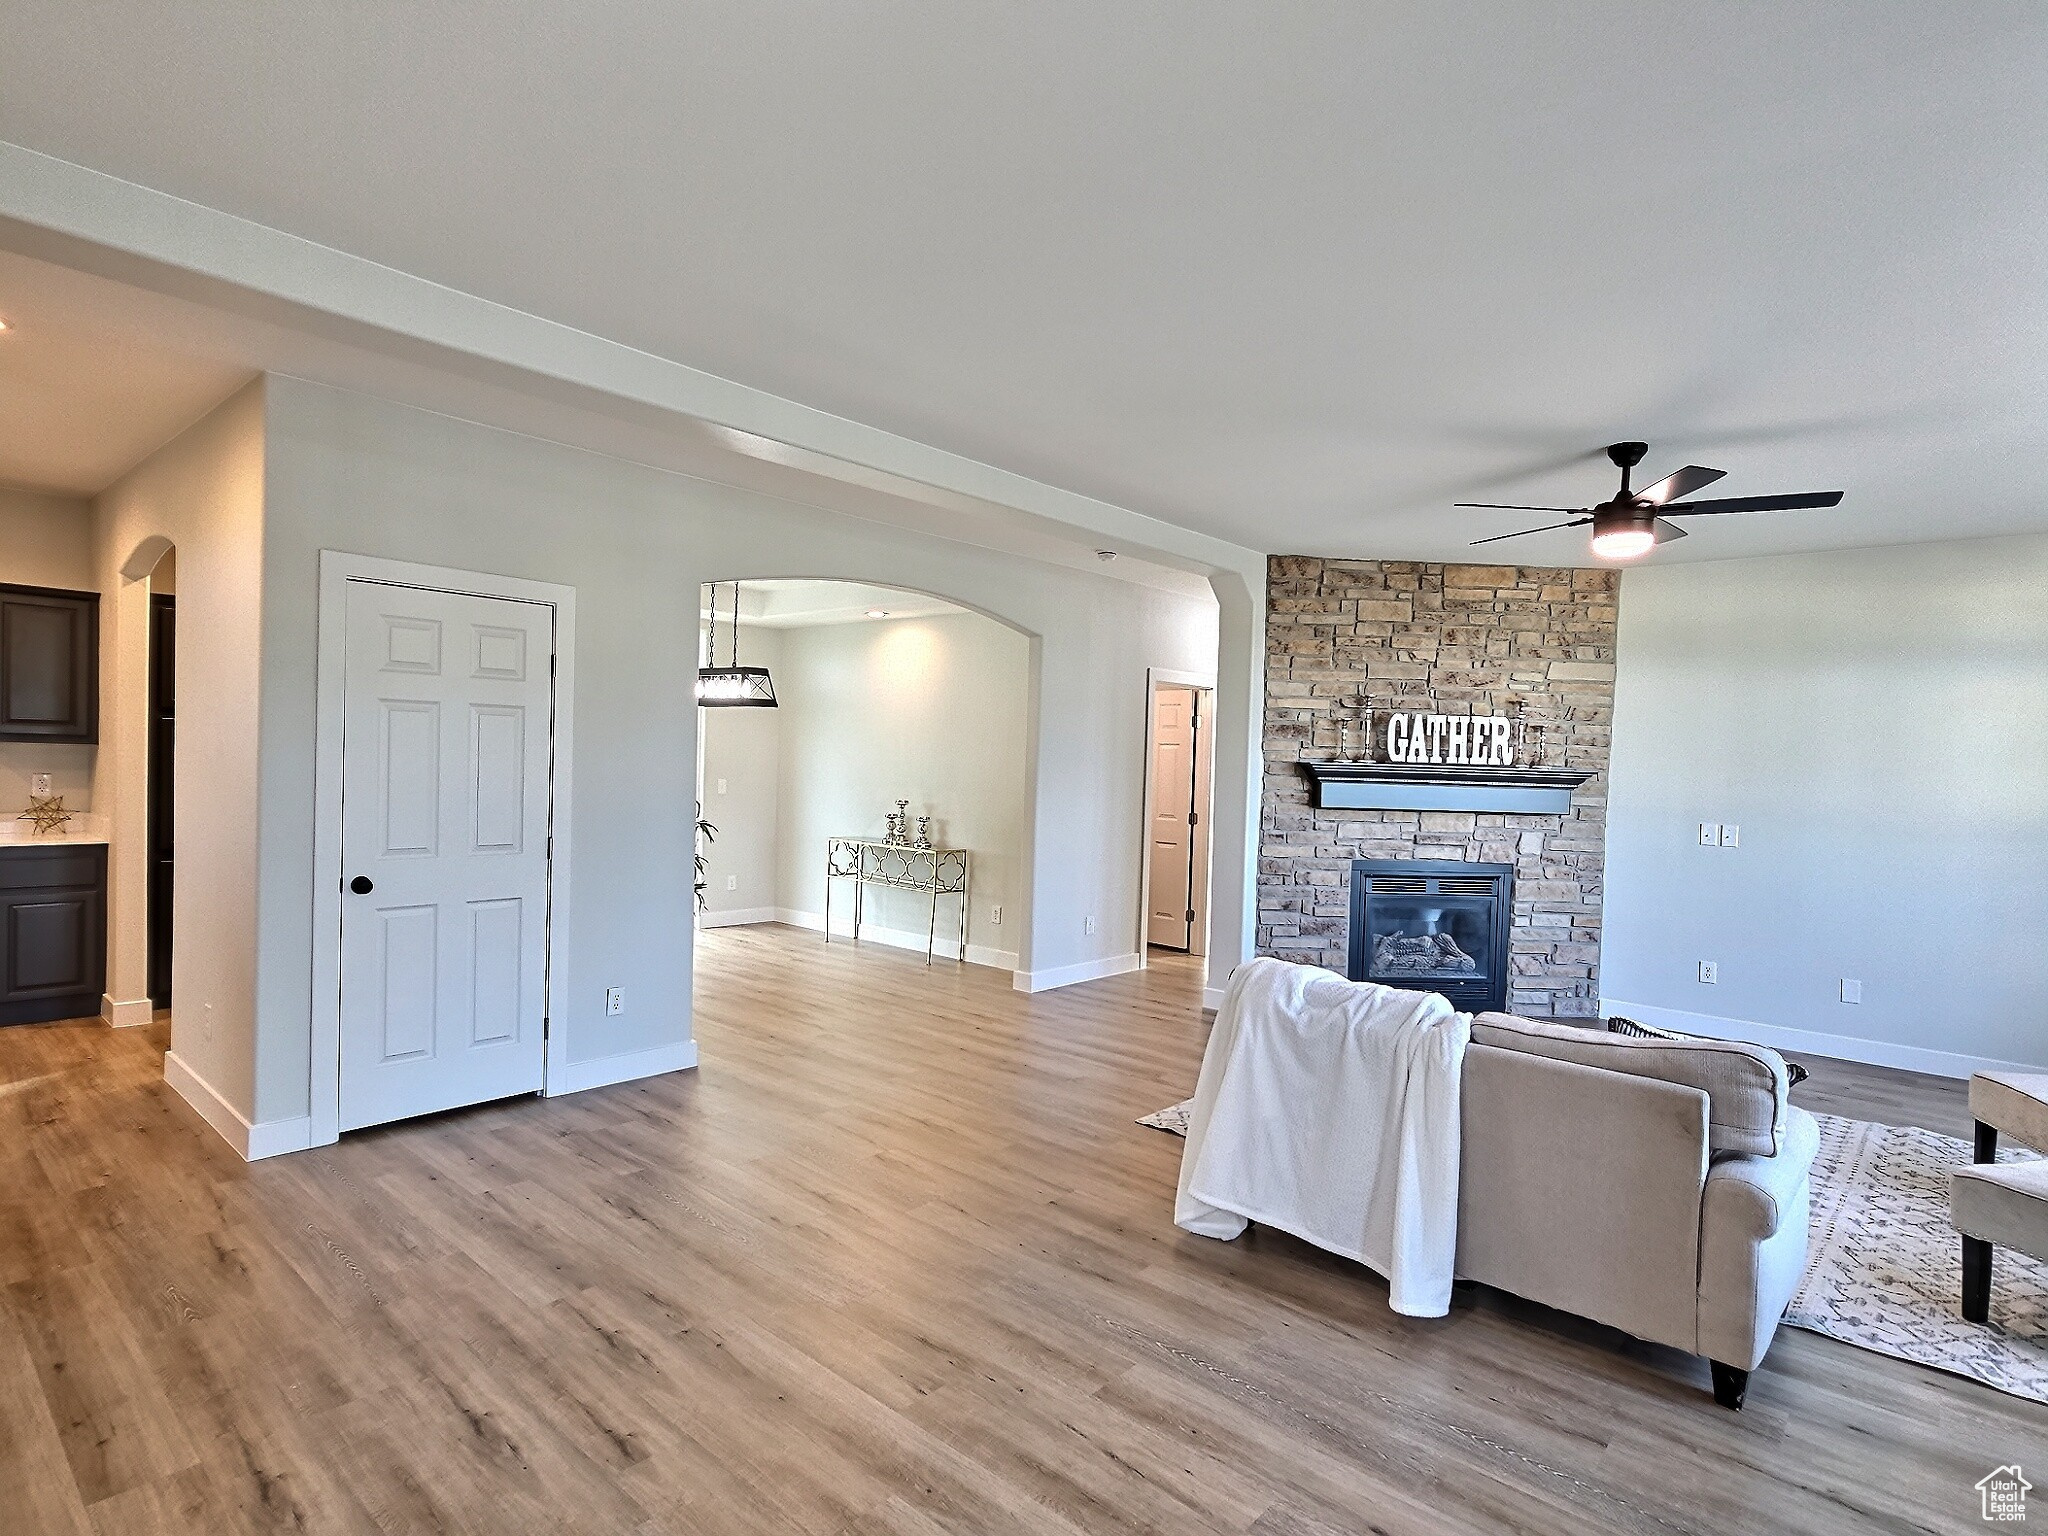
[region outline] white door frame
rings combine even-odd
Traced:
[[[1143,716],[1143,766],[1139,850],[1140,873],[1136,939],[1136,951],[1142,969],[1149,964],[1150,852],[1153,810],[1153,761],[1156,691],[1159,686],[1183,686],[1207,691],[1213,704],[1217,682],[1215,674],[1203,674],[1159,667],[1147,667]],[[1199,956],[1208,952],[1207,934],[1201,934]],[[1211,883],[1211,869],[1199,872],[1205,887]],[[1209,813],[1213,816],[1213,789]],[[1204,902],[1204,916],[1206,921],[1208,904]],[[1213,866],[1213,833],[1210,858]]]
[[[343,739],[346,669],[346,603],[348,582],[363,581],[541,604],[554,609],[554,666],[546,975],[544,994],[545,1042],[543,1091],[568,1065],[567,1042],[555,1004],[566,970],[570,872],[570,803],[573,727],[575,588],[563,585],[325,550],[320,555],[315,741],[315,813],[311,1049],[309,1086],[310,1146],[332,1145],[339,1139],[340,995]]]

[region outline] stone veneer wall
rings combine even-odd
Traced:
[[[1612,713],[1618,577],[1614,571],[1279,557],[1269,560],[1264,776],[1258,882],[1258,952],[1343,970],[1348,931],[1349,863],[1354,858],[1418,858],[1508,863],[1515,868],[1509,1007],[1522,1013],[1570,1017],[1597,1014],[1607,764]],[[1340,721],[1355,720],[1361,694],[1376,708],[1510,714],[1521,702],[1531,723],[1545,723],[1546,762],[1596,771],[1574,796],[1571,815],[1314,809],[1302,760],[1338,758]]]

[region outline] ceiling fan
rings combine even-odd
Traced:
[[[1680,503],[1680,499],[1724,477],[1724,471],[1694,465],[1685,467],[1642,491],[1631,491],[1630,474],[1649,451],[1643,442],[1620,442],[1606,448],[1608,457],[1621,471],[1621,487],[1614,499],[1593,507],[1571,508],[1485,503],[1457,503],[1461,507],[1580,513],[1566,522],[1474,540],[1474,546],[1562,528],[1592,526],[1591,551],[1597,558],[1626,561],[1647,554],[1655,545],[1687,536],[1687,530],[1668,520],[1673,517],[1823,508],[1838,505],[1845,493],[1834,491],[1712,499]]]

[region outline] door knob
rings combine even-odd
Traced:
[[[349,882],[349,889],[354,893],[360,895],[370,893],[374,888],[372,880],[366,876],[358,875]]]

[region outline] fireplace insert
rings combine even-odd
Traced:
[[[1352,864],[1347,976],[1389,986],[1440,993],[1462,1012],[1506,1009],[1513,872],[1511,865],[1452,861],[1360,859]]]

